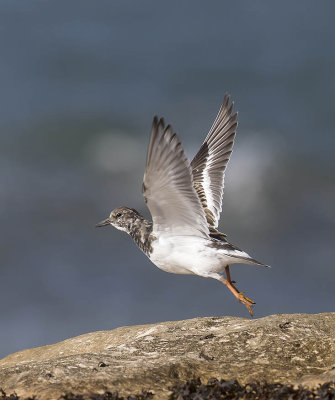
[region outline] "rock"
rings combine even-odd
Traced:
[[[204,382],[211,378],[237,379],[241,384],[257,380],[287,384],[302,384],[308,387],[314,387],[321,383],[335,381],[335,313],[311,314],[275,315],[253,320],[229,317],[198,318],[184,321],[168,322],[139,326],[122,327],[111,331],[103,331],[86,334],[51,345],[22,351],[8,356],[0,361],[0,386],[7,394],[15,392],[22,397],[35,397],[39,400],[46,400],[58,399],[61,395],[71,392],[76,394],[112,392],[118,390],[121,395],[140,393],[144,389],[156,394],[155,398],[164,399],[168,397],[170,387],[182,381],[198,377]]]

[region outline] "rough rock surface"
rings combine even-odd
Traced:
[[[204,383],[211,377],[229,379],[236,379],[241,383],[259,380],[289,384],[301,383],[308,387],[313,387],[324,382],[335,381],[335,313],[313,315],[303,314],[275,315],[253,320],[229,317],[198,318],[184,321],[158,323],[150,325],[123,327],[110,331],[103,331],[86,334],[51,345],[22,351],[8,356],[0,361],[0,387],[8,393],[16,392],[19,396],[26,397],[35,395],[39,399],[57,399],[65,393],[100,393],[118,390],[122,395],[140,393],[143,389],[152,391],[160,399],[168,398],[169,388],[179,382],[199,376]]]

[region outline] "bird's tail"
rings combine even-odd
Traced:
[[[236,256],[233,258],[237,258],[241,259],[241,262],[244,263],[256,265],[262,266],[265,267],[270,268],[272,267],[268,265],[260,262],[251,257],[240,257]],[[233,257],[232,255],[229,256]]]

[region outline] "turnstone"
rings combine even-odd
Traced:
[[[235,263],[253,264],[265,266],[234,245],[228,242],[225,234],[217,230],[222,204],[225,171],[232,151],[237,125],[237,113],[233,113],[233,105],[226,94],[218,114],[203,144],[191,163],[189,163],[177,134],[173,132],[171,125],[165,127],[164,118],[159,119],[155,116],[153,121],[147,155],[146,166],[142,188],[143,195],[152,217],[152,222],[147,220],[134,209],[122,206],[113,210],[107,219],[98,223],[97,227],[112,225],[116,228],[129,234],[138,246],[157,267],[167,272],[179,274],[195,274],[203,277],[216,279],[224,283],[237,299],[246,306],[252,317],[253,313],[252,307],[255,303],[238,290],[231,279],[229,265]],[[220,274],[226,272],[226,278]]]

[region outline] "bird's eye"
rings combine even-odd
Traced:
[[[120,218],[122,215],[122,213],[117,213],[116,216],[116,218]]]

